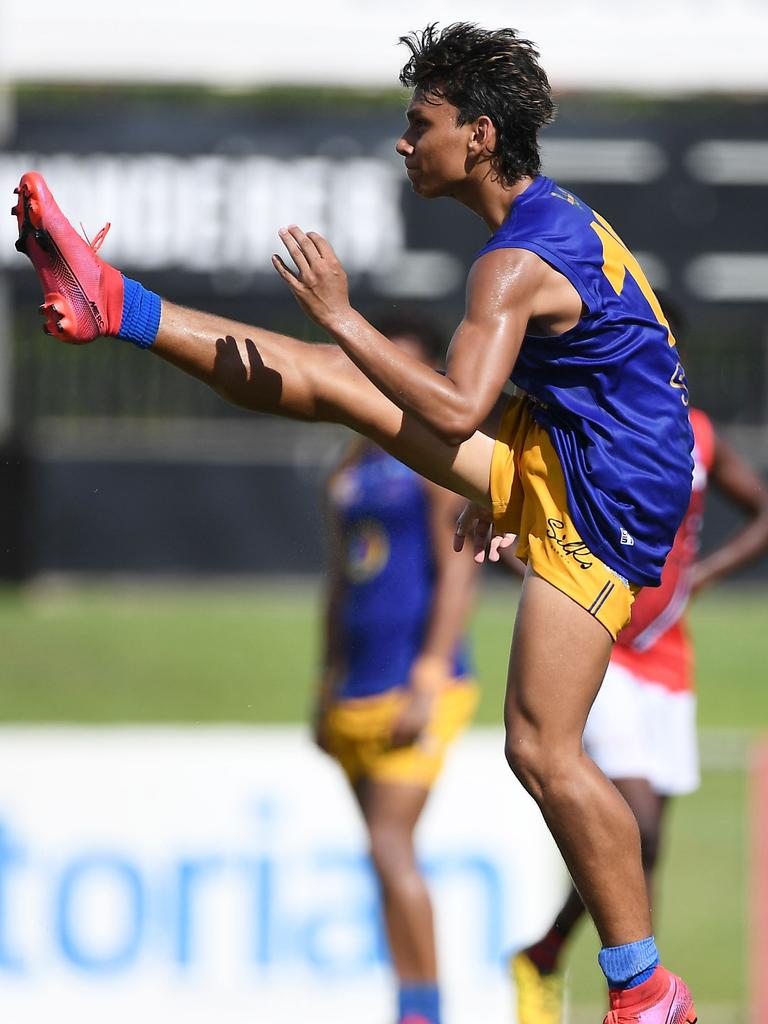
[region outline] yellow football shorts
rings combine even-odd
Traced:
[[[491,464],[490,489],[495,530],[514,534],[518,537],[516,555],[531,565],[535,572],[584,608],[604,626],[614,639],[630,618],[632,602],[640,587],[630,583],[609,568],[593,554],[578,533],[568,511],[567,492],[560,461],[545,429],[536,423],[532,415],[532,404],[527,398],[511,397],[505,409],[497,435]]]
[[[479,691],[473,680],[452,681],[436,697],[432,719],[418,742],[409,746],[393,748],[391,744],[392,728],[407,699],[407,692],[400,688],[380,695],[345,700],[333,705],[327,714],[325,726],[329,752],[334,756],[353,785],[362,777],[378,781],[420,785],[431,788],[440,773],[448,745],[467,727],[472,718],[478,701]]]

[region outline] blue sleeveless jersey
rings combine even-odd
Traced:
[[[535,419],[546,429],[561,462],[567,489],[570,514],[588,547],[608,566],[635,584],[656,585],[689,501],[693,468],[687,385],[673,337],[656,298],[634,257],[602,217],[547,177],[538,177],[513,203],[507,218],[477,257],[499,248],[520,248],[536,253],[572,282],[586,309],[577,326],[558,337],[525,336],[511,379],[533,399]]]
[[[431,608],[435,578],[428,504],[423,482],[415,472],[379,449],[368,449],[360,461],[340,471],[331,483],[330,496],[341,523],[346,583],[341,626],[346,670],[337,696],[341,699],[374,695],[407,684],[412,664],[421,650]],[[453,671],[456,678],[466,675],[469,667],[462,644],[455,655]]]

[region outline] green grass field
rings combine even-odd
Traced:
[[[3,685],[0,689],[0,720],[7,722],[292,722],[302,720],[310,704],[317,654],[317,588],[310,584],[274,583],[235,587],[187,586],[39,586],[0,592],[0,649],[3,653]],[[768,643],[768,590],[723,588],[698,601],[691,616],[697,644],[705,768],[702,791],[673,805],[657,927],[667,961],[685,972],[701,1004],[708,1007],[707,1024],[735,1024],[746,1019],[748,866],[747,763],[749,746],[768,725],[768,688],[765,684]],[[477,719],[482,723],[500,723],[509,639],[516,600],[514,586],[492,586],[483,595],[474,626],[475,652],[484,694]],[[591,927],[584,927],[574,950],[572,977],[576,1018],[601,1005],[602,991],[594,960],[597,944]]]

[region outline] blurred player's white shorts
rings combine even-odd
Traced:
[[[692,692],[672,692],[666,688],[635,676],[624,667],[611,663],[588,719],[583,737],[584,749],[610,779],[647,778],[656,793],[669,796],[689,793],[698,788],[700,777],[698,745],[696,730],[696,698]]]

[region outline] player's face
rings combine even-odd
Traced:
[[[428,198],[454,195],[467,178],[468,144],[473,134],[472,124],[458,126],[457,121],[458,109],[447,101],[416,89],[407,111],[408,127],[396,144],[396,151],[404,158],[406,171],[414,191]]]

